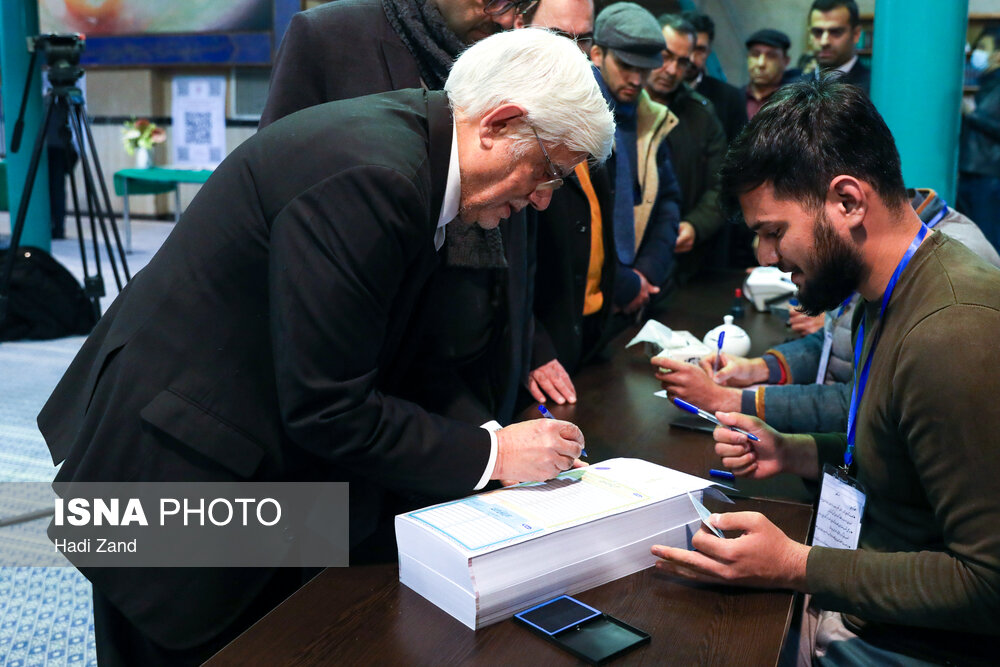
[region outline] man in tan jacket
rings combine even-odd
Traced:
[[[615,285],[614,302],[617,310],[630,315],[639,312],[670,280],[674,267],[674,248],[678,232],[680,192],[670,159],[670,151],[664,139],[677,123],[677,119],[664,105],[652,101],[642,86],[650,70],[661,66],[665,42],[655,17],[640,6],[628,1],[608,5],[596,18],[591,60],[600,72],[599,83],[614,111],[617,125],[612,170],[612,214],[616,251],[620,265]]]

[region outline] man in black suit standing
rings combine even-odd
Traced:
[[[495,418],[506,424],[512,419],[519,387],[527,381],[532,330],[530,268],[534,227],[524,214],[515,214],[494,230],[469,229],[451,234],[441,252],[442,260],[415,315],[420,324],[412,343],[422,354],[411,368],[409,385],[421,388],[408,396],[427,408],[475,423]],[[531,6],[535,0],[338,0],[295,14],[276,57],[268,97],[260,124],[261,129],[287,114],[316,104],[405,88],[441,89],[454,59],[469,45],[501,30],[513,28],[515,13]],[[454,300],[468,303],[461,316],[448,307]]]
[[[740,89],[726,82],[711,76],[705,70],[707,60],[710,55],[715,34],[715,24],[709,15],[696,11],[685,11],[680,15],[693,25],[696,31],[696,44],[691,56],[692,65],[688,70],[686,77],[688,84],[712,103],[726,134],[727,142],[731,142],[747,122],[744,95]]]
[[[468,494],[492,480],[544,480],[578,463],[584,437],[572,423],[536,419],[493,431],[430,413],[395,394],[416,354],[409,345],[415,309],[438,260],[437,249],[459,225],[489,228],[529,204],[543,209],[563,176],[588,157],[601,161],[610,153],[614,124],[585,57],[569,42],[541,30],[526,30],[499,34],[471,48],[456,62],[444,91],[406,90],[317,106],[284,118],[239,146],[205,184],[157,255],[128,285],[92,333],[38,417],[39,426],[60,469],[57,481],[351,481],[351,547],[360,546],[392,508],[382,504],[388,491],[443,497]],[[200,664],[299,585],[286,569],[86,569],[93,584],[98,653],[102,664]]]
[[[840,72],[840,81],[855,85],[863,89],[866,94],[870,93],[871,72],[859,59],[855,48],[861,32],[858,7],[854,0],[815,0],[812,5],[809,16],[811,46],[817,65],[813,71],[805,75],[815,77],[822,73],[834,71]]]

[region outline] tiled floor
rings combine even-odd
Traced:
[[[8,564],[20,555],[13,551],[16,540],[28,530],[43,534],[49,520],[40,519],[10,528],[0,528],[0,564],[7,564],[0,568],[0,665],[11,667],[38,665],[96,665],[89,582],[73,568],[14,567]],[[55,470],[42,437],[35,424],[35,416],[83,342],[84,336],[47,341],[20,341],[0,344],[0,483],[51,481]],[[173,223],[133,221],[133,252],[126,257],[133,275],[146,264],[173,228]],[[81,281],[84,273],[74,225],[67,225],[68,239],[53,241],[51,254]],[[106,296],[101,300],[103,312],[118,293],[107,262],[104,258]],[[9,234],[9,215],[0,212],[0,237]],[[92,256],[88,255],[89,269],[94,272]],[[10,514],[0,508],[0,517]],[[9,530],[6,544],[3,536]]]

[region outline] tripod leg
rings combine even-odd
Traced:
[[[74,178],[71,172],[69,180],[74,208],[74,215],[83,271],[84,275],[88,275],[88,269],[83,229],[79,196],[75,178]]]
[[[116,246],[121,262],[126,282],[132,278],[130,274],[118,229],[115,223],[109,190],[102,171],[98,153],[89,122],[81,98],[78,104],[78,114],[81,121],[81,126],[85,133],[94,163],[98,182],[104,199],[105,209],[108,213]],[[108,251],[110,256],[111,251],[109,246]]]
[[[47,131],[53,112],[53,100],[50,94],[45,97],[45,108],[44,119],[37,134],[30,158],[29,165],[14,224],[11,229],[11,239],[9,251],[0,276],[0,324],[5,320],[8,308],[10,283],[14,263],[27,215],[27,211],[37,174]]]
[[[118,290],[122,290],[122,283],[108,235],[104,211],[100,207],[93,175],[90,158],[88,151],[84,150],[85,145],[85,138],[83,134],[81,118],[82,107],[74,100],[70,105],[70,111],[69,115],[71,123],[81,149],[80,160],[83,167],[84,183],[92,214],[95,213],[104,241],[108,251],[107,255]],[[97,244],[97,238],[95,234],[95,247]],[[98,276],[100,271],[98,262]]]
[[[90,224],[91,240],[94,262],[95,274],[91,276],[87,262],[86,242],[84,238],[82,222],[80,218],[81,207],[75,179],[71,178],[74,203],[77,213],[77,222],[78,238],[84,275],[83,282],[84,293],[91,305],[92,310],[97,318],[101,316],[100,300],[105,294],[95,212],[92,202],[92,195],[87,185],[86,172],[84,182],[84,197]],[[61,93],[56,97],[56,102],[66,106],[65,112],[71,131],[78,145],[80,140],[68,100],[66,89],[60,89]],[[82,168],[87,169],[81,158],[80,163]]]

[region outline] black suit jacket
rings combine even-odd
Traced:
[[[858,59],[851,69],[840,78],[841,82],[852,84],[861,88],[866,94],[870,95],[871,75],[871,70]]]
[[[508,267],[499,281],[504,288],[500,295],[484,294],[497,281],[480,270],[441,265],[420,310],[426,333],[418,338],[434,347],[420,349],[421,364],[414,368],[407,384],[413,397],[427,396],[426,387],[434,387],[432,409],[478,424],[495,417],[506,423],[512,419],[517,391],[528,372],[532,336],[530,247],[534,241],[534,227],[522,212],[501,223]],[[272,74],[270,91],[261,120],[261,129],[289,113],[321,103],[392,90],[422,87],[417,63],[386,18],[380,0],[338,0],[294,15],[279,49]],[[495,313],[496,340],[477,363],[465,364],[450,351],[465,343],[449,340],[438,324],[463,306],[455,299],[472,295],[475,301],[487,306],[482,311]],[[487,305],[498,298],[503,306],[492,311]],[[464,316],[474,317],[474,309],[469,308]]]
[[[683,283],[696,274],[707,262],[717,243],[725,241],[717,236],[724,227],[726,219],[718,202],[720,191],[718,174],[727,146],[725,133],[712,105],[705,97],[682,84],[667,105],[680,121],[678,128],[667,136],[682,195],[680,219],[690,222],[696,230],[695,247],[689,252],[677,255],[678,280]]]
[[[727,142],[731,142],[747,122],[745,94],[741,90],[721,80],[706,74],[695,90],[712,103],[726,133]]]
[[[857,86],[863,90],[866,95],[870,95],[871,73],[870,69],[862,63],[860,58],[849,71],[845,73],[841,73],[838,71],[833,71],[834,75],[839,77],[839,81]],[[803,74],[798,78],[801,80],[807,80],[815,78],[821,73],[827,72],[831,70],[818,70],[814,69],[808,73]]]
[[[485,469],[490,450],[488,433],[476,426],[439,417],[393,395],[411,357],[405,344],[413,310],[437,262],[433,237],[443,197],[451,145],[452,123],[445,93],[408,90],[314,107],[285,118],[242,144],[216,169],[150,264],[132,279],[89,337],[37,418],[56,464],[64,460],[57,481],[347,481],[351,483],[351,540],[356,543],[372,530],[385,489],[453,497],[471,492]],[[259,570],[195,570],[181,568],[156,571],[93,569],[84,574],[146,636],[166,648],[190,648],[218,635],[259,593],[271,573]]]
[[[541,260],[537,265],[534,308],[535,320],[535,337],[532,366],[537,367],[556,358],[571,375],[601,347],[603,335],[589,348],[583,347],[583,309],[591,251],[591,212],[587,198],[575,174],[567,178],[564,187],[554,193],[549,208],[538,213],[537,248]],[[611,188],[608,170],[604,165],[590,168],[591,181],[602,213],[602,237],[604,252],[600,285],[604,297],[602,307],[595,315],[602,331],[607,332],[610,326],[617,261],[611,212]]]

